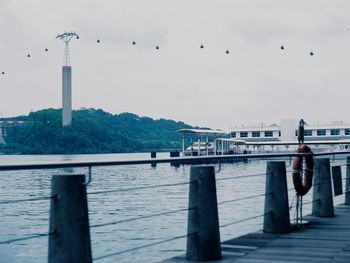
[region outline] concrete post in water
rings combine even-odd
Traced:
[[[189,206],[188,217],[188,231],[186,255],[186,259],[190,260],[199,261],[216,260],[222,258],[221,251],[218,212],[214,166],[191,166],[190,179]]]
[[[350,157],[347,157],[346,175],[345,188],[345,205],[350,205]]]
[[[170,153],[170,157],[173,157],[171,158],[176,157],[180,157],[180,152],[178,151],[173,151],[171,152]]]
[[[322,217],[334,217],[334,210],[332,189],[332,185],[330,171],[330,163],[329,158],[318,158],[320,159],[315,159],[314,170],[313,196],[312,211],[312,215]]]
[[[50,233],[54,233],[49,236],[48,255],[48,263],[61,263],[65,262],[74,263],[91,263],[92,261],[90,238],[87,200],[86,189],[86,185],[84,185],[85,177],[84,175],[54,175],[52,178],[52,197],[50,211]]]
[[[151,158],[156,158],[157,156],[157,152],[153,151],[151,153]],[[156,167],[157,165],[157,163],[151,163],[151,167]]]
[[[170,157],[172,158],[176,158],[180,157],[180,152],[178,151],[174,151],[170,152]],[[179,162],[171,162],[170,165],[176,167],[180,167],[180,166]]]
[[[266,193],[265,199],[264,220],[263,231],[267,233],[287,233],[290,229],[289,210],[288,195],[285,162],[281,161],[273,161],[267,162],[266,181],[265,193]]]

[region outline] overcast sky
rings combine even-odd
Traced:
[[[81,39],[71,41],[71,58],[73,69],[73,108],[101,108],[114,114],[130,112],[155,118],[169,118],[195,125],[226,129],[244,123],[278,123],[281,118],[302,118],[312,123],[339,120],[350,122],[349,106],[350,60],[350,1],[346,0],[234,0],[221,1],[197,0],[30,0],[0,0],[0,71],[4,71],[6,75],[0,75],[0,88],[1,96],[0,113],[3,117],[24,114],[40,109],[61,107],[61,68],[63,60],[63,43],[55,39],[56,35],[65,31],[76,31]],[[312,49],[314,56],[308,55]],[[161,49],[155,50],[157,44]],[[282,44],[286,49],[280,50]],[[227,48],[231,53],[225,54]]]

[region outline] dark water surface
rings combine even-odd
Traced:
[[[122,191],[104,194],[88,194],[89,206],[90,225],[116,221],[155,214],[184,208],[188,207],[188,194],[189,184],[174,186]],[[186,234],[187,221],[187,211],[95,228],[91,228],[92,252],[94,258],[172,238]],[[110,166],[93,168],[92,182],[88,187],[88,193],[104,190],[124,189],[128,188],[185,182],[189,180],[189,166],[172,167],[168,164],[160,164],[155,168],[145,165],[121,166]],[[0,242],[39,233],[48,233],[50,200],[35,201],[6,204],[0,204]],[[66,173],[88,173],[86,168],[73,169],[39,170],[0,172],[0,201],[50,196],[51,175]],[[262,174],[257,176],[237,179],[217,180],[217,187],[218,202],[265,193],[265,179],[266,161],[252,161],[245,163],[222,164],[221,170],[217,175],[218,179],[236,176]],[[22,263],[47,262],[47,251],[48,237],[42,237],[33,239],[6,244],[0,244],[0,262]],[[93,262],[157,262],[166,258],[185,253],[186,239],[182,238],[171,242],[101,259]],[[11,156],[0,156],[0,164],[39,163],[45,163],[67,161],[95,161],[139,159],[148,158],[150,154],[107,154],[99,155]],[[219,205],[219,214],[220,226],[246,218],[263,214],[264,196],[246,200]],[[221,228],[221,241],[253,231],[261,229],[262,217],[252,220]],[[288,173],[288,188],[292,187],[290,178],[292,174]],[[290,204],[294,198],[294,192],[290,190]],[[311,205],[306,205],[304,213],[309,213]],[[339,203],[343,201],[343,195],[334,202]],[[158,154],[159,157],[168,157],[168,154]],[[295,212],[293,208],[290,212],[293,219]],[[304,200],[310,202],[310,193]]]

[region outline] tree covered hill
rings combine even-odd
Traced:
[[[61,109],[45,109],[40,111],[32,112],[26,116],[20,116],[12,118],[1,119],[4,120],[21,120],[26,122],[13,128],[6,138],[8,144],[16,147],[17,151],[26,154],[59,154],[82,153],[105,153],[136,152],[171,149],[180,149],[181,140],[179,135],[174,131],[184,128],[193,128],[185,123],[171,120],[161,119],[157,120],[147,117],[143,117],[130,113],[122,113],[118,115],[114,115],[99,109],[86,109],[73,111],[73,121],[71,127],[61,127]]]

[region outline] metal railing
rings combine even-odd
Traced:
[[[0,165],[0,171],[26,170],[72,168],[89,168],[89,182],[91,179],[92,167],[109,166],[142,165],[149,164],[176,163],[187,164],[192,162],[219,163],[224,161],[247,160],[253,160],[262,159],[266,160],[279,158],[290,159],[295,156],[304,156],[308,154],[285,153],[285,154],[277,153],[279,154],[267,154],[231,155],[188,157],[137,160],[115,161],[89,162],[63,162],[57,163],[5,165]],[[90,228],[96,228],[124,223],[156,217],[184,212],[188,212],[197,208],[195,207],[189,207],[166,211],[125,219],[90,225]],[[182,182],[125,188],[120,188],[90,192],[86,193],[89,195],[95,195],[118,192],[133,191],[148,189],[192,185],[194,181]],[[196,232],[170,238],[124,250],[93,258],[95,261],[114,256],[169,242],[183,238],[187,238],[197,233]],[[22,237],[0,241],[0,245],[10,244],[16,242],[32,239],[53,236],[58,233],[53,232],[39,233],[29,235]],[[57,196],[44,196],[38,197],[0,201],[0,205],[12,204],[24,202],[31,202],[51,200]],[[222,201],[217,203],[217,205],[222,205],[261,197],[265,197],[272,194],[272,192],[262,193]],[[228,223],[218,226],[222,228],[251,220],[268,216],[272,212],[265,212],[265,213],[238,220]],[[260,173],[256,174],[225,177],[217,177],[216,181],[232,180],[249,178],[261,176],[265,176],[267,173]],[[316,157],[329,156],[348,155],[350,152],[332,152],[330,153],[319,153],[313,155]],[[306,202],[303,204],[311,204],[319,201],[319,198],[310,202]],[[288,191],[293,191],[295,188],[289,188]],[[341,166],[347,166],[350,164],[346,163]],[[347,177],[342,180],[347,180]]]
[[[0,165],[0,171],[22,170],[45,169],[73,168],[77,168],[81,167],[85,168],[89,167],[112,166],[140,165],[145,164],[155,164],[170,163],[187,164],[191,164],[199,162],[208,163],[217,163],[227,161],[232,161],[253,160],[262,159],[266,160],[276,158],[291,158],[297,156],[306,156],[311,154],[298,153],[270,153],[268,154],[248,154],[226,155],[204,156],[183,157],[163,158],[132,160],[105,161],[89,162],[65,162],[33,164],[19,164],[13,165],[9,164],[5,164]],[[317,157],[326,156],[330,156],[345,155],[350,154],[350,152],[341,151],[339,152],[330,152],[316,153],[311,155]]]

